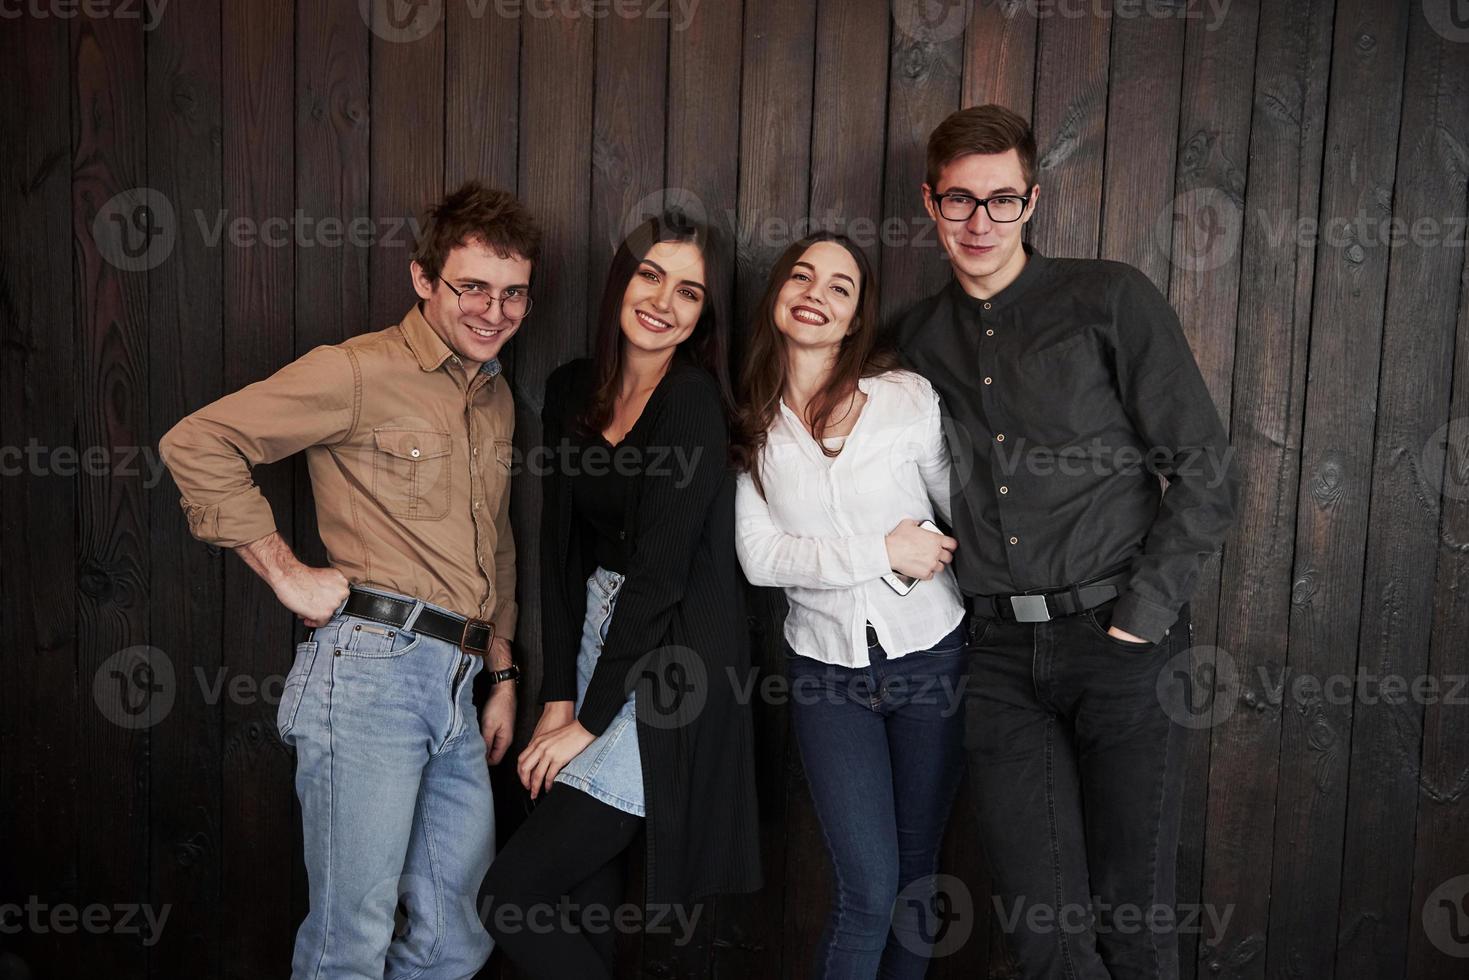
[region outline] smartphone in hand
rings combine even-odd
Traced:
[[[883,576],[883,581],[898,594],[905,596],[910,593],[919,580],[895,571],[892,571]],[[924,520],[919,526],[925,530],[940,534],[943,532],[930,520]]]

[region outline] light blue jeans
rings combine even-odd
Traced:
[[[571,785],[616,808],[640,817],[645,816],[644,791],[635,717],[635,696],[632,692],[602,734],[560,770],[554,781]],[[579,712],[606,638],[618,594],[624,579],[620,573],[598,567],[588,579],[587,606],[581,645],[577,660],[577,695],[574,709]]]
[[[447,642],[413,633],[411,617],[400,630],[340,612],[297,647],[276,718],[282,739],[296,750],[296,788],[302,811],[305,862],[309,881],[309,913],[296,934],[292,978],[471,978],[487,960],[493,944],[476,911],[477,894],[494,852],[494,816],[485,750],[472,700],[472,681],[484,663]]]

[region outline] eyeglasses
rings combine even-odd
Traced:
[[[472,284],[462,288],[457,288],[441,276],[437,277],[456,295],[460,311],[467,316],[482,316],[486,314],[494,302],[498,301],[503,315],[508,319],[519,320],[528,314],[532,305],[531,297],[521,288],[511,287],[499,296],[492,295],[480,284]]]
[[[1032,195],[996,195],[986,199],[960,192],[931,195],[941,217],[953,221],[968,221],[982,205],[991,221],[999,223],[1010,223],[1020,219]]]

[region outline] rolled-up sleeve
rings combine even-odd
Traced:
[[[331,445],[347,438],[355,427],[360,403],[360,373],[353,355],[342,348],[322,345],[268,377],[201,408],[174,425],[160,440],[160,454],[181,493],[181,504],[193,537],[218,547],[237,547],[257,540],[277,530],[271,508],[253,479],[252,468],[258,464],[275,462],[315,445]]]

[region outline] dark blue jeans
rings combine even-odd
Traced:
[[[868,646],[869,667],[857,669],[835,666],[792,653],[788,658],[793,724],[806,776],[833,865],[836,901],[817,952],[815,977],[830,980],[923,978],[932,944],[928,908],[933,898],[938,850],[963,770],[963,679],[967,668],[966,632],[961,625],[932,648],[890,660],[879,644]]]
[[[970,777],[983,843],[995,876],[997,914],[1027,980],[1176,980],[1179,974],[1177,941],[1172,917],[1182,795],[1187,692],[1179,673],[1187,673],[1191,631],[1188,605],[1160,643],[1129,643],[1106,635],[1115,600],[1089,611],[1038,624],[975,619],[970,678],[966,687]]]

